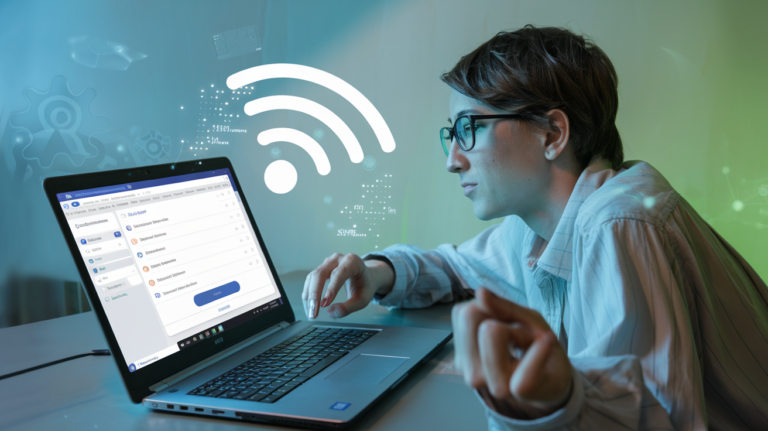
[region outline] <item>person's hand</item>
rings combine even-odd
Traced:
[[[352,254],[343,255],[336,253],[324,260],[324,262],[309,274],[306,279],[302,296],[305,311],[309,319],[314,319],[318,316],[320,308],[328,307],[329,317],[340,318],[363,308],[369,304],[376,293],[385,294],[390,291],[394,282],[394,272],[387,263],[377,260],[363,261],[359,256]],[[331,305],[342,285],[346,286],[348,298],[346,302]],[[323,295],[323,288],[325,282],[330,279],[329,285]]]
[[[549,415],[564,405],[570,397],[573,376],[570,361],[543,317],[535,311],[498,297],[486,289],[482,288],[477,291],[475,300],[454,306],[452,319],[454,331],[455,355],[455,366],[463,375],[467,384],[478,391],[488,403],[500,413],[513,418],[532,419]]]

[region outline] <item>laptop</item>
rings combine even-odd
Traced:
[[[340,429],[349,426],[449,341],[452,334],[445,330],[297,320],[229,160],[225,157],[172,164],[52,178],[44,181],[45,190],[76,263],[92,307],[98,319],[131,400],[153,410],[318,429]]]

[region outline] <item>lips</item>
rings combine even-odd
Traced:
[[[464,188],[464,192],[465,196],[467,196],[476,188],[477,184],[473,183],[463,183],[460,185]]]

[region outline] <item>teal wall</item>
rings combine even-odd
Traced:
[[[312,117],[282,111],[232,119],[231,128],[245,128],[249,133],[215,135],[230,145],[209,145],[204,154],[231,158],[279,272],[313,269],[331,252],[363,252],[403,241],[427,248],[443,243],[461,243],[492,223],[475,220],[470,202],[463,196],[457,176],[447,173],[437,131],[447,122],[449,90],[438,78],[462,56],[497,32],[528,24],[564,26],[590,36],[611,57],[620,78],[619,126],[628,159],[645,159],[661,171],[677,189],[764,277],[768,279],[768,144],[765,137],[768,62],[763,27],[768,15],[768,3],[720,1],[355,1],[179,1],[175,2],[29,1],[0,2],[0,239],[0,284],[10,273],[76,280],[79,276],[42,192],[41,181],[47,176],[200,158],[202,153],[181,144],[197,140],[201,91],[224,90],[228,75],[261,64],[286,62],[312,66],[335,74],[361,91],[380,111],[398,143],[394,153],[382,153],[370,127],[348,102],[328,90],[302,82],[278,79],[257,84],[249,98],[288,94],[316,100],[339,115],[357,135],[366,154],[377,159],[373,171],[350,162],[338,138]],[[56,76],[63,76],[72,95],[83,93],[82,132],[90,153],[86,161],[60,155],[45,164],[40,160],[69,150],[45,145],[20,154],[19,127],[37,121],[23,112],[44,99],[25,88],[48,94]],[[292,127],[311,135],[318,128],[326,133],[321,142],[334,168],[328,176],[319,176],[306,152],[289,145],[280,145],[280,157],[293,163],[300,174],[296,189],[282,196],[269,192],[263,181],[264,169],[276,157],[255,141],[258,132],[273,127]],[[256,25],[262,50],[219,61],[213,48],[213,34]],[[135,59],[124,71],[125,59],[92,67],[72,58],[74,52],[82,61],[80,40],[117,42]],[[386,211],[368,237],[338,236],[338,229],[351,229],[361,215],[345,219],[341,212],[358,204]],[[135,147],[150,130],[170,139],[168,151],[156,159],[143,156]],[[361,196],[380,179],[382,209]],[[243,100],[227,109],[241,113]]]

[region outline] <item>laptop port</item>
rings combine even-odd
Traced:
[[[204,412],[204,409],[202,408],[195,408],[195,411],[198,412]]]
[[[225,412],[220,410],[212,410],[212,413],[215,414],[225,414]]]
[[[168,404],[167,407],[169,409],[174,409],[174,405]]]
[[[184,411],[188,410],[188,407],[186,406],[180,406],[180,410],[184,410]]]

